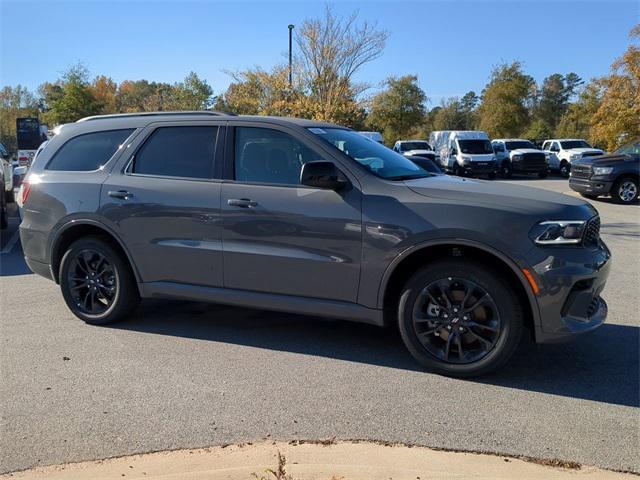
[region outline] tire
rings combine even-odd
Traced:
[[[5,197],[6,203],[13,203],[15,200],[14,190],[13,189],[10,191],[5,191]]]
[[[452,171],[453,175],[456,176],[463,176],[462,170],[461,169],[457,163],[456,163],[453,168]]]
[[[546,172],[542,172],[538,173],[538,178],[542,179],[546,179],[548,177],[548,173]]]
[[[503,178],[507,179],[512,177],[513,171],[512,173],[512,168],[510,162],[506,160],[502,162],[500,169],[500,174]]]
[[[622,177],[616,181],[612,189],[611,194],[616,203],[623,204],[632,204],[638,200],[639,189],[638,180],[631,177]]]
[[[523,313],[515,293],[500,273],[482,264],[460,260],[446,259],[427,265],[412,276],[406,284],[402,292],[398,309],[399,330],[406,347],[419,364],[428,369],[444,375],[456,377],[471,377],[483,375],[502,367],[511,358],[521,340],[523,325]],[[476,307],[464,317],[459,318],[462,305],[470,309],[483,292],[487,293],[483,306]],[[438,282],[449,287],[451,306],[447,309],[442,295],[438,293]],[[438,318],[435,326],[424,318]],[[414,311],[423,318],[414,323]],[[472,292],[468,300],[461,299],[467,291]],[[447,356],[446,347],[447,342],[451,344]],[[479,333],[485,339],[481,342],[477,337]],[[431,293],[431,297],[424,294],[426,290]],[[453,313],[457,304],[457,313]],[[467,287],[460,287],[466,283]]]
[[[89,324],[96,325],[104,325],[114,323],[127,318],[137,306],[140,300],[135,279],[127,260],[104,239],[97,236],[88,236],[73,242],[63,256],[59,272],[60,286],[65,302],[74,315]]]
[[[570,176],[570,171],[571,167],[569,162],[565,160],[562,160],[559,167],[559,172],[562,177],[567,178]]]

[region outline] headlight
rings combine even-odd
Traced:
[[[512,160],[515,161],[520,161],[522,159],[522,155],[516,154],[517,155],[513,155]]]
[[[593,170],[593,174],[596,175],[607,175],[613,172],[613,167],[594,167]]]
[[[461,163],[463,165],[467,165],[471,163],[471,158],[469,157],[462,156],[460,157],[459,158],[459,163]]]
[[[552,245],[577,244],[581,242],[586,222],[582,220],[560,221],[543,221],[535,226],[532,233],[535,243],[542,245]]]
[[[570,160],[577,160],[581,158],[581,154],[571,154],[570,156]]]

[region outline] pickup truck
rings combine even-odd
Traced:
[[[599,156],[605,153],[603,150],[594,148],[582,139],[549,139],[544,142],[542,148],[548,160],[550,170],[559,172],[563,177],[569,177],[572,162],[591,156]]]
[[[570,176],[569,183],[571,189],[578,192],[584,197],[592,199],[602,195],[610,195],[613,200],[622,204],[630,204],[638,201],[640,169],[640,139],[620,147],[610,155],[584,158],[573,163]]]
[[[536,174],[541,178],[546,178],[548,173],[548,161],[544,152],[535,146],[531,141],[523,139],[496,139],[491,142],[495,153],[500,175],[506,178],[510,178],[513,173]]]

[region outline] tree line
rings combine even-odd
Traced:
[[[142,80],[127,80],[118,84],[104,74],[91,78],[89,71],[81,64],[72,66],[58,80],[43,83],[34,93],[20,85],[3,87],[0,93],[0,140],[11,150],[15,149],[15,118],[22,116],[39,116],[42,122],[51,126],[71,122],[88,115],[149,111],[213,109],[241,114],[291,116],[330,122],[354,128],[380,131],[388,145],[401,138],[426,138],[432,130],[486,130],[492,138],[517,137],[539,140],[556,136],[585,138],[598,145],[610,150],[631,139],[640,137],[640,24],[630,31],[630,45],[620,58],[615,60],[608,75],[586,81],[573,72],[551,74],[539,83],[526,73],[521,62],[502,63],[494,67],[484,88],[478,93],[471,91],[462,96],[443,99],[439,105],[428,108],[429,97],[420,86],[416,75],[389,77],[375,94],[367,94],[373,86],[355,79],[364,64],[374,61],[382,55],[389,33],[366,21],[360,23],[356,14],[340,18],[328,6],[322,17],[305,20],[296,30],[293,81],[289,84],[289,66],[283,63],[268,70],[258,67],[229,73],[231,82],[227,89],[215,95],[211,86],[194,72],[175,84]]]

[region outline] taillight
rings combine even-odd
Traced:
[[[19,190],[18,201],[18,207],[23,208],[26,203],[27,200],[30,192],[31,187],[31,183],[28,181],[23,181],[21,185]]]

